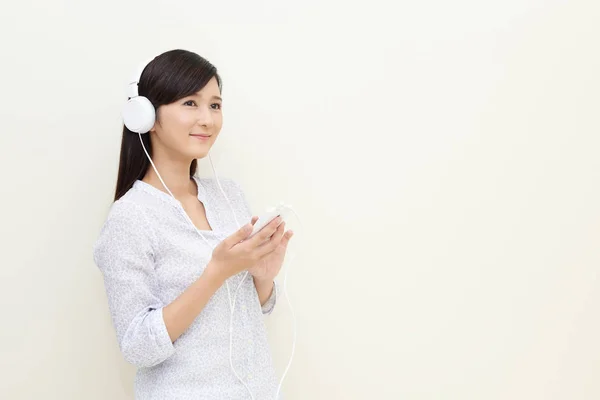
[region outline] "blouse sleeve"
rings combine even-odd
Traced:
[[[163,305],[157,295],[157,282],[154,265],[153,233],[142,210],[133,202],[117,201],[113,205],[94,248],[94,260],[103,275],[109,309],[121,351],[126,361],[138,367],[149,367],[159,364],[174,354],[175,350],[168,333],[163,317]]]

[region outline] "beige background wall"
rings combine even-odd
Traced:
[[[297,263],[290,269],[289,291],[299,321],[297,355],[284,387],[288,399],[480,399],[567,400],[600,398],[600,285],[597,280],[600,257],[600,135],[600,7],[598,1],[387,1],[221,2],[121,1],[85,2],[55,1],[5,2],[0,6],[1,51],[0,140],[2,176],[2,265],[0,269],[0,399],[131,399],[133,370],[120,357],[109,318],[101,278],[90,251],[110,204],[116,173],[125,80],[139,61],[174,47],[194,50],[218,65],[225,82],[225,127],[214,152],[219,174],[240,180],[256,213],[281,200],[296,206],[306,230],[296,238]],[[284,300],[267,322],[279,373],[290,355],[291,319]]]

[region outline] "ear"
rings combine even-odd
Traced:
[[[158,107],[155,113],[155,121],[153,125],[153,126],[148,133],[156,133],[157,126],[158,127],[160,127],[159,117],[160,109],[162,108]]]

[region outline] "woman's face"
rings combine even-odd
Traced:
[[[163,147],[170,155],[179,156],[186,161],[205,157],[216,140],[222,126],[222,101],[217,80],[213,77],[201,90],[194,94],[167,105],[159,106],[157,110],[157,120],[151,132],[155,133],[155,142],[153,148],[157,145]]]

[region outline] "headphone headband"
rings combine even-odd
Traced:
[[[130,98],[137,97],[139,94],[138,89],[138,85],[142,74],[144,70],[150,62],[154,60],[154,57],[144,62],[139,65],[134,74],[128,82],[127,87],[127,97]]]

